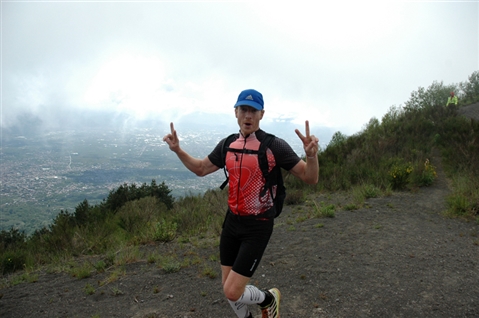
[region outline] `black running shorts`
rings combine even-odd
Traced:
[[[228,212],[225,219],[221,235],[220,246],[220,257],[222,266],[232,266],[233,271],[241,275],[248,277],[252,277],[259,264],[273,231],[274,218],[259,219],[248,217],[241,217]]]

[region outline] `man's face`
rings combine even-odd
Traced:
[[[243,135],[246,136],[258,130],[259,128],[259,121],[263,118],[264,110],[260,111],[252,107],[248,106],[239,106],[235,108],[235,114],[238,121],[238,124]]]

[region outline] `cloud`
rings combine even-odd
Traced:
[[[292,118],[299,124],[308,118],[313,124],[343,131],[348,134],[358,131],[372,117],[381,117],[393,105],[404,103],[418,86],[429,86],[434,80],[453,84],[464,80],[478,68],[478,3],[410,2],[367,2],[336,2],[316,4],[292,3],[144,2],[2,2],[2,126],[12,125],[20,112],[31,111],[41,117],[54,116],[58,107],[62,108],[61,116],[68,116],[67,109],[114,111],[141,119],[156,116],[168,122],[196,112],[229,114],[239,92],[246,88],[256,88],[264,94],[268,119]]]

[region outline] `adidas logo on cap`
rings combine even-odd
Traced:
[[[259,92],[253,89],[246,89],[248,90],[244,90],[239,94],[238,99],[235,105],[234,106],[235,108],[242,105],[249,106],[253,107],[259,110],[263,110],[264,106],[263,97]]]

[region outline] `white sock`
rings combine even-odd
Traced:
[[[258,304],[262,303],[265,299],[265,293],[256,287],[252,285],[247,285],[244,292],[241,296],[237,301],[232,301],[228,300],[231,306],[239,318],[247,318],[250,314],[247,305],[252,304]]]
[[[257,304],[262,303],[265,299],[265,293],[256,287],[252,285],[247,285],[243,294],[238,301],[243,303],[246,304]]]
[[[233,310],[239,318],[247,318],[250,314],[247,304],[239,302],[240,301],[234,301],[228,300],[229,303]]]

